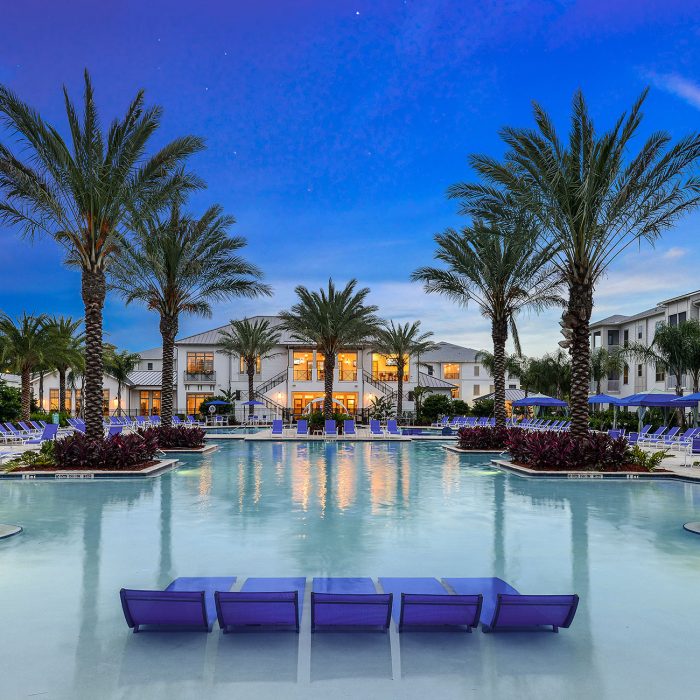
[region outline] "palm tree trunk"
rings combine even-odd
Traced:
[[[117,416],[121,416],[121,403],[122,385],[121,381],[118,381],[117,396],[117,407],[116,414]]]
[[[403,392],[403,382],[405,367],[403,358],[397,360],[397,419],[400,419],[402,414]]]
[[[66,371],[65,367],[60,367],[58,371],[59,373],[59,412],[65,412],[66,386]]]
[[[333,417],[333,387],[335,363],[336,358],[334,354],[326,353],[324,351],[324,390],[325,394],[324,399],[324,419],[329,420]]]
[[[30,419],[31,405],[31,373],[29,368],[22,368],[21,373],[21,412],[23,421],[27,421]]]
[[[40,412],[44,410],[44,400],[43,402],[44,394],[44,371],[40,369],[39,373],[38,394],[39,402],[38,400]]]
[[[85,361],[83,402],[87,437],[92,440],[103,440],[103,430],[103,310],[106,293],[105,275],[103,271],[82,269],[82,296],[85,312]]]
[[[165,427],[171,427],[172,423],[173,409],[173,375],[174,353],[175,338],[178,331],[179,320],[177,316],[161,315],[160,324],[160,330],[162,339],[163,359],[161,382],[161,424]]]
[[[248,379],[248,386],[249,402],[254,401],[254,375],[256,358],[253,358],[251,362],[249,357],[246,361],[246,367]],[[253,411],[254,407],[252,403],[249,403],[248,412],[249,420],[252,420]]]
[[[570,348],[571,364],[571,394],[570,398],[571,418],[571,427],[570,431],[573,437],[582,438],[587,435],[589,422],[588,403],[588,391],[590,383],[590,349],[589,326],[592,310],[592,286],[582,274],[584,281],[571,283],[569,289],[569,296],[567,312],[568,326],[572,331]]]
[[[507,336],[507,319],[499,319],[492,322],[493,359],[494,381],[494,411],[496,427],[505,427],[506,423],[505,394],[505,347]]]

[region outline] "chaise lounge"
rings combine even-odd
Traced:
[[[311,596],[311,632],[324,628],[378,629],[386,632],[390,623],[393,598],[391,593],[377,593],[375,586],[370,578],[314,578]]]

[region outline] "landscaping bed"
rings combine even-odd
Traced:
[[[139,464],[128,466],[114,466],[110,467],[86,465],[66,467],[61,467],[50,464],[35,464],[27,465],[11,469],[11,473],[50,472],[59,472],[84,471],[88,472],[109,471],[142,471],[159,464],[159,460],[153,460]]]

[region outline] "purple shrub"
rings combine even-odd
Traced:
[[[505,428],[487,427],[474,427],[472,428],[461,428],[458,432],[458,445],[460,449],[471,450],[505,450],[508,437],[509,430]]]
[[[158,426],[138,430],[138,434],[145,438],[155,440],[159,448],[163,449],[184,448],[198,449],[204,446],[204,439],[205,431],[201,428],[181,426],[174,426],[170,427]]]
[[[80,468],[113,469],[125,469],[153,461],[159,446],[154,438],[146,437],[136,434],[122,434],[100,440],[91,440],[81,433],[75,433],[69,436],[55,441],[54,452],[56,466],[61,469]]]

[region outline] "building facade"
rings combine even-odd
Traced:
[[[630,316],[616,314],[590,324],[591,349],[604,348],[611,352],[616,352],[625,348],[634,343],[648,346],[652,344],[656,330],[663,324],[674,326],[689,320],[698,320],[700,316],[700,290],[659,302],[655,307]],[[640,392],[658,390],[671,392],[676,390],[676,378],[654,364],[640,361],[634,358],[627,358],[623,370],[618,373],[611,373],[602,381],[601,392],[622,398]],[[682,387],[685,391],[692,388],[689,377],[683,376]],[[595,391],[593,383],[590,390]]]
[[[279,343],[269,356],[258,359],[254,381],[254,400],[261,402],[255,412],[266,416],[300,414],[313,404],[320,405],[324,395],[325,368],[323,355],[310,346],[295,340],[281,329]],[[237,397],[238,411],[242,410],[239,402],[248,401],[248,378],[242,358],[229,356],[221,352],[218,345],[221,333],[231,327],[227,326],[180,338],[176,342],[174,369],[175,409],[177,413],[196,414],[204,401],[227,392]],[[403,396],[404,411],[414,411],[413,391],[418,385],[470,403],[493,390],[493,380],[481,363],[477,361],[478,351],[449,343],[439,343],[437,349],[420,357],[411,358],[404,375]],[[339,352],[334,373],[334,399],[339,409],[354,415],[369,407],[377,397],[386,397],[396,403],[398,378],[396,364],[364,345]],[[117,382],[106,374],[104,379],[105,413],[114,413],[119,409],[130,414],[154,414],[160,412],[160,379],[162,367],[162,350],[156,348],[140,353],[141,360],[122,391],[121,405],[117,405]],[[43,405],[46,410],[56,410],[58,405],[58,375],[54,373],[45,376]],[[71,411],[80,407],[80,388],[69,391]],[[274,326],[281,324],[278,317],[252,317],[253,321],[264,318]],[[508,378],[507,387],[520,388],[516,379]],[[34,378],[34,397],[38,396],[38,379]]]

